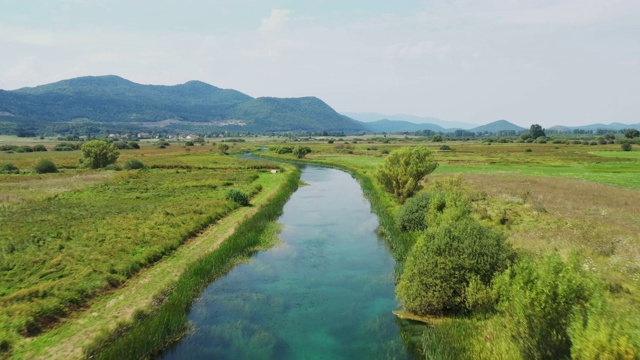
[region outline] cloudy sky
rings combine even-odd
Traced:
[[[6,90],[48,83],[76,76],[114,74],[142,84],[176,84],[196,79],[224,88],[232,88],[254,96],[296,97],[313,95],[322,99],[338,111],[400,113],[476,123],[505,119],[525,127],[535,122],[544,126],[618,122],[640,123],[640,0],[278,0],[0,0],[0,89]]]

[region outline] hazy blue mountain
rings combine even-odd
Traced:
[[[525,131],[527,129],[514,124],[508,121],[504,120],[499,120],[494,122],[474,128],[468,131],[475,132],[482,132],[486,131],[492,133],[496,133],[499,131],[507,131],[512,130],[518,132]]]
[[[437,132],[446,132],[450,131],[438,125],[425,123],[417,124],[412,122],[399,120],[392,120],[385,119],[371,122],[362,122],[363,127],[364,126],[372,132],[377,133],[415,132],[422,130],[431,130]]]
[[[557,125],[548,129],[564,132],[569,132],[575,129],[596,131],[597,130],[609,130],[616,131],[633,128],[640,130],[640,123],[636,124],[625,124],[617,122],[614,122],[609,124],[605,124],[599,123],[586,125],[576,126],[567,126]]]
[[[115,128],[122,125],[129,129],[136,126],[153,127],[169,126],[173,129],[195,129],[242,130],[256,132],[291,131],[327,131],[362,132],[367,130],[359,123],[336,112],[325,103],[316,98],[253,98],[235,90],[223,89],[198,81],[190,81],[183,84],[170,86],[138,84],[116,76],[110,75],[81,77],[35,87],[0,92],[0,132],[9,127],[24,127],[34,130],[47,126],[61,128],[63,124],[82,122],[86,128],[90,123],[100,128]]]
[[[386,114],[367,112],[342,112],[342,114],[359,121],[364,122],[372,122],[387,119],[401,121],[405,121],[417,124],[426,123],[434,124],[446,129],[457,128],[464,129],[468,129],[479,126],[478,124],[474,124],[462,122],[444,120],[432,117],[422,117],[404,114]]]

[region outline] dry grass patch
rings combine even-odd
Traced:
[[[564,178],[538,177],[503,173],[499,174],[468,174],[462,175],[472,194],[477,212],[483,220],[502,225],[515,247],[541,254],[556,250],[566,254],[577,251],[585,257],[584,266],[598,275],[609,284],[611,291],[630,295],[624,297],[640,300],[640,223],[637,218],[640,213],[640,191],[620,188],[593,182]]]

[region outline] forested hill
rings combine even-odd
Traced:
[[[215,130],[263,132],[296,131],[340,131],[349,133],[366,131],[364,127],[357,122],[336,112],[327,104],[316,98],[253,98],[235,90],[223,89],[198,81],[190,81],[184,84],[169,86],[138,84],[115,75],[76,78],[36,87],[7,91],[0,90],[0,131],[5,133],[25,128],[37,132],[42,129],[78,127],[115,130],[119,127],[127,129],[137,128],[142,129],[169,127],[176,130],[183,129],[193,131],[200,129],[205,132]]]

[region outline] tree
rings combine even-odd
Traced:
[[[636,137],[640,137],[640,131],[632,128],[633,129],[627,129],[624,134],[625,137],[629,139],[632,139]]]
[[[529,136],[530,134],[531,138],[536,139],[540,137],[545,137],[546,135],[544,129],[538,124],[532,124],[529,131]]]
[[[221,144],[218,145],[218,149],[221,154],[226,154],[229,149],[229,145],[221,143]]]
[[[311,149],[309,147],[305,146],[295,146],[292,151],[293,154],[299,159],[303,158],[309,153],[311,153]]]
[[[624,151],[631,151],[632,149],[632,144],[628,142],[625,142],[621,144],[621,149]]]
[[[390,193],[396,196],[397,200],[402,203],[408,198],[412,196],[419,187],[422,179],[436,169],[438,165],[429,149],[421,145],[416,147],[403,147],[389,154],[384,161],[379,167],[376,176],[379,183]]]
[[[114,144],[99,140],[92,140],[84,143],[81,148],[83,156],[80,160],[81,163],[93,169],[102,168],[117,161],[119,154],[118,150]]]

